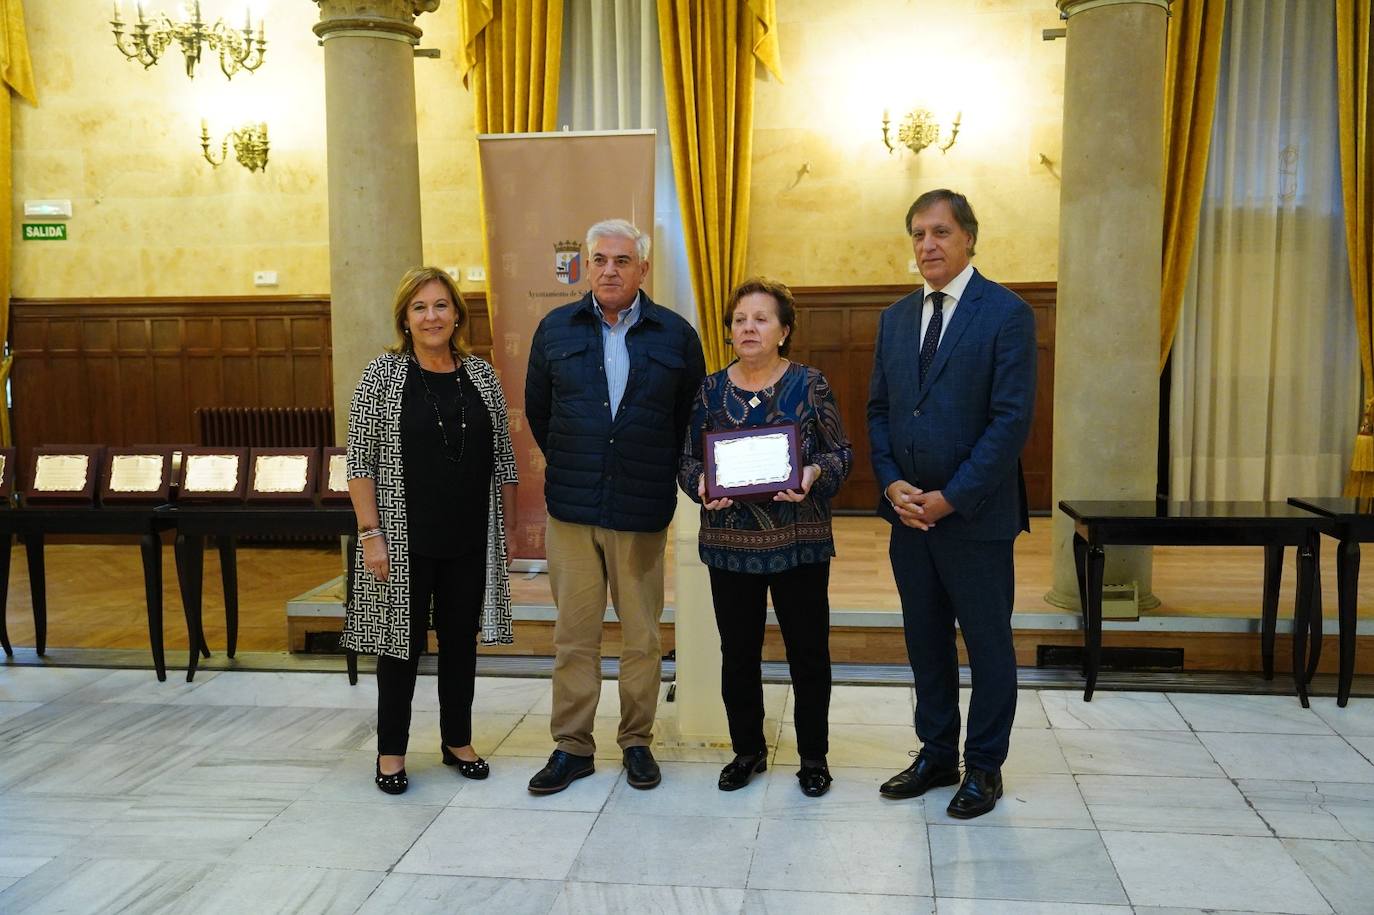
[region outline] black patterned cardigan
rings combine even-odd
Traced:
[[[411,359],[398,354],[384,353],[366,367],[351,400],[347,442],[348,478],[366,477],[374,480],[381,527],[385,534],[390,569],[387,581],[382,582],[363,567],[361,541],[353,556],[354,586],[340,645],[357,652],[406,659],[410,653],[410,570],[400,433],[402,395]],[[519,482],[509,430],[506,400],[493,366],[471,354],[463,359],[462,367],[480,395],[491,416],[494,464],[488,519],[486,581],[481,636],[483,643],[513,643],[511,605],[501,486]]]

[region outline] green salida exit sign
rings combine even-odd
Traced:
[[[40,240],[67,240],[67,225],[63,223],[22,223],[23,238],[25,241]]]

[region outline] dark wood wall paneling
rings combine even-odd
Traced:
[[[327,406],[332,395],[329,302],[324,296],[170,299],[13,300],[12,309],[14,429],[18,446],[86,442],[114,445],[194,441],[193,409],[200,406]],[[833,386],[855,449],[854,473],[836,501],[836,508],[871,511],[878,497],[870,462],[865,415],[874,341],[881,310],[910,291],[910,286],[795,287],[798,322],[791,355],[822,370]],[[1033,428],[1022,458],[1032,509],[1050,509],[1054,333],[1056,284],[1050,283],[1007,284],[1034,308],[1038,334],[1038,388]],[[473,351],[490,360],[492,341],[485,296],[465,293],[471,319],[469,338]]]
[[[332,399],[329,299],[318,296],[13,300],[11,316],[13,427],[16,444],[22,449],[41,444],[95,443],[118,446],[139,443],[186,443],[195,441],[194,409],[203,406],[328,407]]]
[[[794,359],[820,368],[832,385],[856,453],[851,477],[833,504],[838,509],[872,511],[879,496],[871,465],[866,423],[866,406],[879,316],[883,309],[912,290],[907,285],[837,286],[793,288],[797,309],[797,325],[791,353]],[[1031,510],[1048,510],[1051,506],[1050,484],[1052,455],[1054,318],[1057,284],[1045,283],[1006,284],[1030,304],[1036,316],[1038,344],[1038,379],[1034,424],[1022,458]]]

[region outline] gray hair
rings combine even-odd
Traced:
[[[627,220],[621,219],[609,219],[596,223],[588,229],[586,237],[587,252],[590,258],[595,242],[599,239],[607,237],[616,237],[630,240],[635,244],[637,256],[642,261],[648,260],[651,238]]]

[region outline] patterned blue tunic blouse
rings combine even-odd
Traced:
[[[802,465],[816,464],[821,472],[805,500],[797,503],[781,501],[737,502],[720,512],[702,509],[699,545],[701,560],[709,566],[730,571],[760,574],[783,572],[802,564],[826,561],[835,554],[831,523],[830,501],[850,472],[853,455],[831,387],[820,370],[793,362],[773,387],[759,392],[741,390],[730,381],[727,368],[706,377],[693,406],[679,469],[679,486],[698,503],[698,482],[703,471],[702,431],[731,430],[793,421],[799,426]],[[760,402],[755,408],[748,403],[756,393]]]

